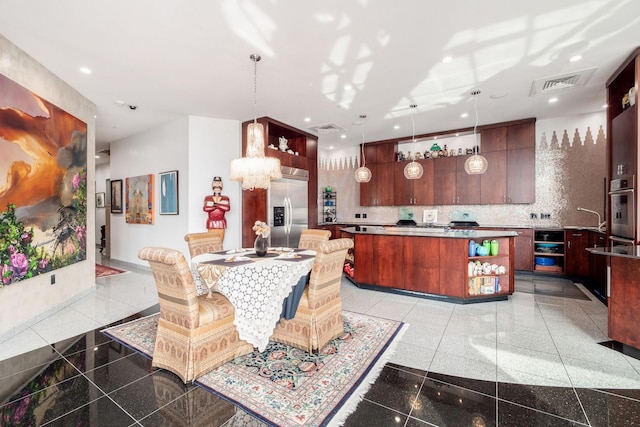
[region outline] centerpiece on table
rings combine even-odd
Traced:
[[[254,243],[254,248],[257,256],[263,257],[266,255],[268,247],[268,239],[270,232],[270,228],[266,222],[260,221],[256,221],[253,226],[253,230],[257,236]]]

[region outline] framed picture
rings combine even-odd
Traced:
[[[110,184],[111,192],[111,213],[123,213],[122,201],[123,203],[122,184],[122,180],[111,180]]]
[[[178,192],[178,170],[173,171],[163,172],[159,174],[160,178],[160,215],[178,215],[179,211]]]
[[[154,224],[154,197],[153,186],[154,174],[126,178],[125,222],[132,224]]]
[[[104,208],[105,206],[105,193],[103,192],[99,192],[101,193],[96,193],[96,207],[99,208]]]

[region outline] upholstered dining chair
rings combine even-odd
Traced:
[[[253,352],[253,346],[240,338],[234,324],[234,308],[225,296],[214,291],[211,296],[197,296],[192,274],[185,258],[180,251],[159,247],[144,247],[138,253],[138,258],[148,261],[155,280],[159,298],[160,312],[152,366],[168,370],[179,376],[185,383],[190,382],[202,375],[235,358]]]
[[[207,232],[191,233],[185,235],[184,238],[188,246],[190,258],[200,254],[215,252],[223,250],[223,245],[222,240],[219,234],[211,231]]]
[[[344,238],[327,241],[319,245],[311,273],[309,282],[303,293],[294,318],[289,320],[282,318],[274,330],[271,340],[287,344],[311,353],[315,350],[319,351],[331,340],[343,334],[344,330],[340,292],[341,282],[345,258],[349,249],[353,247],[353,240]]]
[[[305,249],[311,249],[316,251],[320,244],[329,240],[331,236],[331,232],[329,230],[311,229],[305,229],[301,231],[301,235],[298,247]]]

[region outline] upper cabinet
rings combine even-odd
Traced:
[[[370,169],[372,174],[371,180],[367,183],[360,183],[360,206],[389,206],[394,204],[394,174],[395,144],[366,144],[364,147],[364,159],[366,167]]]
[[[640,49],[636,49],[616,71],[607,82],[607,94],[608,106],[607,110],[608,140],[610,152],[609,179],[612,180],[625,178],[629,179],[638,174],[637,154],[639,139],[638,128],[640,124],[636,105],[637,91],[639,87],[638,76],[640,68]]]
[[[480,129],[481,154],[488,160],[488,169],[483,175],[468,175],[463,167],[469,155],[461,155],[418,160],[423,166],[423,177],[418,180],[409,180],[404,177],[404,168],[409,161],[395,162],[395,166],[389,164],[390,155],[388,149],[395,146],[391,143],[378,144],[377,147],[387,146],[382,162],[376,161],[379,179],[366,184],[361,184],[361,206],[367,206],[392,204],[397,206],[418,205],[426,206],[435,205],[525,204],[535,203],[535,119],[526,119],[512,122],[485,126]],[[393,166],[393,199],[381,197],[380,192],[388,191],[384,188],[389,178],[382,169]],[[370,151],[365,151],[368,166],[371,158],[378,159],[381,154],[371,145]],[[381,184],[380,179],[386,180]]]

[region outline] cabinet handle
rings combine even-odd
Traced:
[[[568,247],[570,250],[571,246],[571,242],[569,239],[568,243]]]

